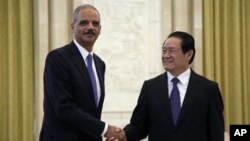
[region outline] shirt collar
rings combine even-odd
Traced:
[[[81,54],[84,60],[86,60],[89,53],[90,54],[93,56],[93,50],[92,52],[88,52],[83,46],[81,46],[75,39],[73,40]]]
[[[187,70],[182,73],[178,76],[177,77],[179,80],[181,84],[186,85],[187,85],[191,74],[191,70],[189,67]],[[176,76],[174,76],[168,71],[167,70],[168,79],[168,83],[171,83],[171,80]]]

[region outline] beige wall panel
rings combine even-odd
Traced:
[[[78,6],[83,3],[84,3],[84,0],[73,0],[73,5],[72,3],[73,6],[72,11]]]
[[[70,1],[64,0],[50,0],[50,41],[50,45],[51,49],[57,48],[62,46],[68,43],[72,38],[71,32],[70,31],[70,27],[71,19],[68,17],[71,17],[71,13],[72,14]]]
[[[177,31],[177,30],[189,32],[191,31],[191,25],[192,17],[191,8],[193,7],[190,7],[192,1],[190,0],[172,0],[173,4],[172,10],[173,9],[172,13],[172,17],[173,23],[172,22],[173,30],[173,31]]]
[[[171,33],[173,29],[172,22],[173,24],[172,18],[173,20],[172,9],[172,4],[173,4],[172,0],[161,0],[161,24],[160,22],[161,26],[161,36],[162,36],[161,38],[162,44],[163,42],[170,33]]]
[[[192,7],[193,7],[192,14],[193,15],[192,22],[192,26],[193,30],[192,32],[195,39],[196,45],[196,55],[194,61],[192,65],[193,69],[200,74],[203,74],[203,69],[202,65],[203,61],[203,45],[202,47],[203,40],[202,23],[202,0],[193,0]]]

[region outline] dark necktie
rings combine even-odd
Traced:
[[[173,83],[173,87],[172,91],[170,95],[170,99],[171,105],[172,113],[174,124],[175,125],[176,125],[180,111],[181,107],[180,100],[180,94],[178,89],[177,84],[179,81],[179,79],[178,78],[174,78],[170,81]]]
[[[96,107],[98,105],[97,92],[97,84],[95,76],[92,65],[93,60],[92,62],[93,59],[91,54],[90,53],[87,57],[87,68],[89,73],[90,79],[91,77],[92,86],[94,94],[95,101]]]

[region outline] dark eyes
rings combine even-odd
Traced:
[[[95,27],[99,27],[100,26],[100,22],[96,21],[92,21],[91,23],[91,21],[83,20],[82,21],[81,20],[79,24],[83,26],[85,26],[89,24],[91,24]]]
[[[101,24],[99,22],[95,21],[91,24],[93,24],[93,26],[97,27]]]
[[[88,21],[82,21],[81,20],[80,25],[87,25],[88,23]]]

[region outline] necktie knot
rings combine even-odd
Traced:
[[[87,58],[88,64],[86,65],[92,65],[92,55],[90,54],[88,54]]]
[[[175,85],[179,82],[179,79],[175,77],[170,81]]]

